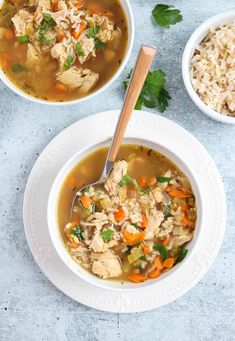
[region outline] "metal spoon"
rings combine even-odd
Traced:
[[[144,83],[150,67],[154,57],[156,53],[156,48],[151,46],[143,45],[140,50],[137,60],[130,79],[129,85],[127,89],[126,94],[119,118],[112,141],[110,145],[109,149],[102,174],[100,178],[97,182],[87,185],[80,189],[79,192],[83,191],[86,187],[91,186],[101,186],[106,180],[110,173],[112,169],[124,134],[128,123],[142,89]],[[70,214],[70,218],[72,217],[73,211],[78,196],[77,192],[73,200]]]

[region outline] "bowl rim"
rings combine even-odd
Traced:
[[[189,262],[194,255],[194,250],[200,239],[202,231],[201,227],[203,223],[203,211],[200,187],[194,175],[194,172],[190,165],[172,150],[162,144],[151,139],[145,139],[141,137],[128,137],[123,139],[123,144],[127,144],[142,145],[148,148],[150,144],[155,145],[155,150],[169,158],[180,170],[184,169],[182,173],[186,172],[196,198],[197,218],[195,230],[193,238],[189,243],[189,252],[185,260],[170,271],[163,274],[157,281],[154,279],[137,285],[132,283],[127,282],[122,286],[120,281],[102,279],[96,276],[85,269],[77,262],[73,258],[66,249],[60,233],[55,209],[58,207],[58,197],[63,183],[66,177],[73,168],[83,159],[91,153],[98,149],[109,145],[111,138],[102,139],[82,148],[70,157],[59,170],[51,186],[47,204],[47,222],[49,233],[53,246],[63,263],[77,276],[89,283],[95,286],[106,290],[124,292],[122,291],[129,292],[145,289],[156,284],[158,282],[170,277],[176,273],[182,266]],[[163,150],[170,154],[168,155],[164,154]],[[177,163],[181,163],[181,167],[177,164]],[[170,159],[173,156],[175,160]],[[114,284],[109,286],[110,283]]]
[[[110,79],[101,87],[88,95],[75,100],[59,102],[48,101],[29,95],[15,85],[6,75],[0,67],[0,80],[10,89],[16,94],[22,97],[27,100],[37,103],[53,106],[66,106],[81,103],[92,98],[93,97],[102,94],[102,92],[108,89],[118,78],[126,66],[132,52],[133,48],[134,41],[135,35],[135,23],[133,11],[130,0],[119,0],[122,6],[122,8],[125,14],[128,27],[128,40],[125,54],[122,62],[120,66]],[[0,9],[2,6],[5,0],[0,0]]]
[[[210,27],[218,27],[219,25],[235,21],[235,10],[230,10],[225,12],[215,15],[209,18],[199,25],[192,34],[186,44],[185,47],[182,58],[182,75],[184,84],[187,91],[192,100],[199,109],[204,113],[213,119],[224,123],[231,124],[235,124],[235,117],[229,116],[224,115],[208,107],[200,98],[194,89],[191,82],[190,75],[190,62],[196,48],[200,43],[206,35]]]

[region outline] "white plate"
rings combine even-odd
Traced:
[[[35,259],[39,266],[51,282],[68,296],[81,303],[93,308],[110,312],[126,313],[150,310],[164,305],[180,297],[194,286],[206,272],[217,254],[223,238],[226,219],[226,201],[222,182],[218,171],[213,161],[202,145],[188,132],[173,122],[163,117],[145,112],[134,112],[127,130],[126,137],[147,140],[153,140],[160,144],[167,146],[187,163],[193,171],[202,194],[203,216],[201,231],[193,248],[194,252],[186,258],[178,270],[164,280],[150,286],[145,290],[140,289],[131,291],[109,290],[95,286],[84,281],[67,268],[57,254],[53,246],[49,235],[47,223],[47,202],[51,186],[58,172],[67,160],[80,149],[108,138],[112,135],[118,115],[118,111],[109,111],[85,118],[70,126],[53,139],[40,155],[33,168],[26,187],[23,212],[25,229],[28,242]]]

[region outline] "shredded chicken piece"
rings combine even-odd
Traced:
[[[123,160],[115,163],[112,171],[110,175],[105,184],[105,188],[108,192],[111,195],[115,195],[117,192],[118,185],[124,175],[125,176],[127,173],[128,167],[128,163],[124,160]]]
[[[80,88],[81,92],[86,93],[98,82],[99,76],[98,74],[88,69],[86,69],[78,68],[74,66],[69,69],[62,72],[57,75],[57,79],[62,83],[70,87],[71,89]]]
[[[27,25],[32,24],[32,20],[33,16],[27,11],[21,9],[15,16],[11,19],[14,25],[17,37],[18,36],[24,35],[26,34],[27,26]]]
[[[145,239],[152,239],[156,234],[157,236],[159,232],[159,228],[161,224],[164,219],[164,215],[162,211],[158,211],[157,209],[152,209],[149,216],[148,221],[147,227],[145,228],[145,232],[146,234]]]
[[[120,276],[122,272],[120,261],[117,256],[112,253],[111,251],[108,251],[104,253],[94,253],[90,256],[93,260],[92,268],[92,272],[100,277],[105,278],[112,278]]]
[[[26,65],[30,68],[34,68],[36,65],[36,71],[39,72],[41,71],[40,64],[41,60],[41,56],[34,46],[32,44],[28,44],[26,59]]]
[[[99,230],[94,236],[90,245],[90,248],[95,252],[103,252],[107,251],[108,247],[107,248],[107,244],[105,244],[101,236]]]

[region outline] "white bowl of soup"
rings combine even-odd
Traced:
[[[0,79],[12,90],[23,97],[39,103],[63,105],[77,103],[99,94],[110,86],[118,77],[126,65],[132,49],[134,37],[134,19],[129,0],[73,0],[69,1],[61,0],[32,0],[28,1],[22,0],[13,3],[9,0],[1,1],[0,20]]]
[[[110,141],[103,141],[95,145],[89,146],[75,154],[63,167],[58,174],[52,186],[48,203],[48,227],[53,244],[58,254],[66,265],[78,276],[88,282],[106,289],[121,290],[133,290],[147,287],[169,276],[179,268],[181,262],[185,262],[190,255],[192,249],[196,242],[200,224],[200,190],[190,169],[182,159],[163,146],[150,141],[132,138],[125,139],[119,151],[116,163],[104,186],[98,189],[91,186],[81,193],[80,190],[83,186],[95,182],[100,176]],[[78,198],[71,215],[71,204],[76,193]]]

